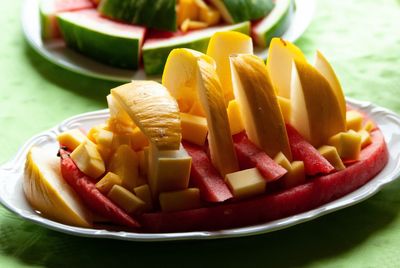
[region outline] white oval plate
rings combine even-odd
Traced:
[[[14,159],[0,167],[0,203],[11,211],[25,219],[54,230],[79,236],[137,241],[155,241],[201,239],[213,239],[246,236],[266,233],[289,227],[321,216],[363,201],[379,191],[382,187],[398,178],[400,174],[400,117],[391,111],[374,105],[370,103],[353,100],[348,100],[349,104],[365,113],[378,124],[383,133],[389,149],[389,162],[379,174],[365,185],[353,192],[341,198],[309,211],[266,223],[246,227],[214,231],[187,232],[175,233],[137,233],[121,231],[113,231],[75,227],[59,223],[45,218],[34,212],[25,199],[22,186],[24,165],[27,152],[32,145],[44,147],[57,153],[58,147],[56,137],[59,133],[77,127],[89,130],[92,125],[103,123],[108,116],[108,110],[104,110],[78,115],[67,120],[57,126],[30,139],[18,152]]]
[[[112,81],[127,82],[132,80],[151,79],[160,79],[156,76],[147,76],[142,68],[138,71],[121,69],[112,67],[95,61],[66,47],[63,40],[48,41],[44,43],[41,38],[40,27],[38,0],[25,0],[22,9],[22,26],[24,34],[29,44],[42,56],[51,62],[64,68],[77,73],[88,76]],[[315,0],[295,0],[296,8],[291,25],[282,37],[293,42],[299,38],[304,32],[311,22],[315,9]],[[256,54],[265,59],[267,56],[267,49],[257,49]]]

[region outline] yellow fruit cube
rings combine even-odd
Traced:
[[[193,143],[199,145],[204,145],[206,140],[208,131],[207,122],[206,118],[185,113],[181,113],[180,115],[181,119],[182,139]]]
[[[126,188],[133,191],[134,187],[139,186],[139,180],[138,169],[139,161],[136,152],[131,149],[129,145],[120,145],[112,157],[110,161],[109,167],[109,171],[119,175],[122,181],[122,185]]]
[[[105,171],[105,166],[103,160],[94,143],[87,139],[85,139],[70,155],[72,159],[79,169],[81,171],[85,174],[95,179],[99,178]]]
[[[291,104],[290,99],[284,97],[278,96],[277,95],[281,111],[284,118],[284,121],[288,123],[289,121],[290,123],[291,109]]]
[[[137,153],[139,161],[139,171],[140,175],[145,176],[147,176],[148,172],[148,165],[149,151],[149,147],[145,147],[144,149],[138,152]]]
[[[325,145],[318,148],[318,150],[323,157],[327,160],[328,160],[331,165],[338,171],[345,169],[345,166],[342,161],[336,148],[337,147]]]
[[[145,147],[148,146],[149,142],[147,138],[139,128],[140,127],[136,127],[133,131],[131,135],[131,147],[136,151],[141,150]]]
[[[98,133],[101,129],[105,129],[106,127],[106,125],[104,124],[99,124],[101,125],[97,125],[91,128],[87,134],[87,138],[93,142],[96,143],[96,140]]]
[[[187,19],[189,19],[196,20],[198,17],[199,9],[195,2],[195,0],[180,0],[177,9],[177,24],[180,25]]]
[[[361,138],[361,148],[363,148],[372,143],[372,140],[370,134],[367,130],[364,129],[357,132],[360,134]]]
[[[127,134],[116,134],[114,133],[113,137],[112,146],[112,150],[114,151],[118,149],[121,145],[126,145],[131,146],[131,135]]]
[[[265,192],[266,182],[262,176],[256,168],[248,169],[226,174],[225,179],[235,198],[244,198],[254,196]]]
[[[371,120],[369,120],[364,124],[363,129],[369,132],[370,132],[377,127],[375,125]]]
[[[210,26],[215,25],[219,23],[221,18],[221,14],[215,9],[207,6],[202,6],[201,8],[200,6],[199,16],[199,20],[206,23]],[[200,1],[199,0],[195,0],[198,1]]]
[[[230,126],[231,134],[234,135],[244,131],[244,128],[242,116],[239,107],[238,103],[235,99],[230,101],[229,100],[227,111]]]
[[[191,158],[187,153],[182,146],[179,150],[169,150],[161,151],[151,144],[149,148],[149,171],[148,178],[150,187],[154,198],[157,198],[159,193],[185,189],[188,187],[189,179],[190,178]]]
[[[111,172],[108,172],[101,180],[96,183],[96,188],[98,188],[100,192],[104,193],[102,194],[107,194],[111,189],[114,185],[122,185],[122,181],[120,177],[118,175]]]
[[[109,198],[121,208],[125,211],[130,214],[133,213],[141,212],[145,207],[145,203],[131,192],[126,189],[125,188],[118,185],[114,185],[108,193],[108,198]]]
[[[291,169],[291,164],[290,162],[282,152],[280,152],[275,156],[274,160],[275,162],[284,168],[288,171],[292,170]]]
[[[135,195],[143,201],[145,202],[145,206],[144,210],[147,211],[151,210],[153,208],[153,204],[152,199],[150,188],[148,184],[145,184],[138,187],[135,187],[134,190]]]
[[[190,109],[188,113],[191,114],[199,116],[204,117],[205,115],[204,111],[200,103],[201,102],[195,101],[197,102],[194,102]]]
[[[86,138],[86,136],[78,129],[73,129],[68,131],[67,131],[60,134],[57,137],[58,142],[63,146],[65,146],[70,150],[72,151],[76,149]]]
[[[346,129],[349,130],[359,131],[362,128],[363,118],[362,114],[356,111],[347,111],[346,114]]]
[[[113,133],[109,131],[104,129],[100,129],[97,134],[95,138],[97,146],[97,149],[101,155],[104,162],[107,162],[111,155],[113,138],[114,134]]]
[[[337,150],[340,156],[343,160],[358,160],[360,154],[361,148],[361,135],[356,132],[352,130],[347,131],[349,132],[341,132],[333,136],[328,140],[328,144],[334,146]]]
[[[203,29],[208,27],[208,24],[204,22],[191,20],[190,19],[186,19],[181,25],[181,27],[180,27],[182,32],[186,32],[190,30],[194,30]]]
[[[168,192],[164,192],[160,193],[159,199],[161,208],[162,211],[167,212],[192,209],[201,207],[200,196],[199,189],[195,188],[188,188],[188,189],[177,191]]]
[[[293,161],[291,164],[291,168],[281,179],[281,184],[282,184],[284,188],[290,188],[298,185],[304,183],[306,178],[305,175],[304,162],[302,161]]]

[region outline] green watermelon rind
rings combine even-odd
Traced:
[[[98,29],[94,29],[78,23],[68,18],[69,12],[57,14],[57,18],[60,28],[61,33],[68,47],[89,57],[106,64],[120,68],[137,70],[139,68],[140,56],[140,50],[142,41],[141,38],[112,35],[109,33],[102,32]]]
[[[260,23],[261,26],[255,27],[252,29],[252,33],[253,39],[256,45],[260,47],[267,48],[269,45],[272,38],[282,36],[289,27],[295,10],[295,4],[294,0],[279,0],[276,5],[275,8],[264,20],[269,21],[263,25],[262,24],[263,22]]]
[[[176,48],[188,48],[202,52],[206,53],[209,41],[211,37],[215,32],[226,31],[235,31],[243,33],[249,36],[250,32],[250,22],[243,22],[238,24],[226,26],[214,27],[216,29],[214,30],[205,29],[209,31],[207,34],[197,39],[186,40],[184,35],[181,39],[177,38],[175,42],[158,42],[154,41],[150,46],[145,43],[142,49],[143,56],[144,70],[147,75],[157,75],[162,74],[166,61],[170,52],[171,51]],[[197,32],[201,34],[201,30]]]
[[[139,0],[102,0],[98,8],[99,13],[106,17],[117,20],[137,25],[142,25],[151,28],[168,31],[177,31],[175,4],[176,6],[176,0],[152,0],[151,5],[147,1]]]

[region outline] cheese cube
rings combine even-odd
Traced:
[[[108,172],[100,181],[96,183],[96,188],[98,188],[100,192],[104,193],[102,194],[107,194],[111,189],[114,185],[122,185],[122,181],[120,177],[118,175],[111,172]]]
[[[131,192],[124,188],[118,185],[114,185],[109,192],[107,196],[115,203],[121,208],[125,211],[130,214],[133,213],[141,212],[145,207],[145,203]]]
[[[277,95],[279,105],[280,105],[281,112],[283,116],[285,122],[290,122],[291,110],[291,104],[290,99],[284,97],[278,96]]]
[[[323,157],[327,160],[328,160],[331,165],[338,171],[345,169],[345,166],[342,161],[337,151],[336,147],[332,146],[325,145],[321,147],[318,150]]]
[[[134,187],[139,186],[139,178],[138,169],[139,161],[136,153],[131,149],[129,145],[120,145],[112,157],[110,161],[109,167],[109,171],[119,175],[122,181],[122,185],[126,188],[133,191]]]
[[[265,192],[266,182],[262,176],[256,168],[247,169],[227,174],[226,175],[225,179],[235,198],[244,198],[254,196]]]
[[[80,170],[86,175],[95,179],[99,178],[105,171],[105,167],[104,162],[94,143],[87,139],[86,139],[70,154],[71,158]]]
[[[357,132],[360,134],[361,138],[361,148],[363,148],[372,143],[372,140],[370,134],[367,130],[363,129]]]
[[[347,111],[346,114],[346,129],[349,130],[359,131],[362,128],[363,116],[362,114],[356,111]]]
[[[195,188],[191,188],[183,190],[168,192],[162,192],[159,196],[159,200],[162,211],[166,212],[170,212],[184,210],[192,209],[201,207],[200,194],[199,189]]]
[[[57,139],[60,144],[60,145],[65,146],[71,151],[75,150],[86,138],[86,136],[78,129],[73,129],[62,133],[57,136]]]
[[[149,211],[152,210],[153,206],[152,198],[150,188],[148,184],[145,184],[134,188],[134,191],[135,195],[143,201],[144,201],[145,205],[144,209],[145,211]]]
[[[134,149],[136,151],[141,150],[145,147],[148,146],[149,142],[148,139],[139,128],[140,127],[136,127],[133,131],[131,135],[131,143],[132,149]]]
[[[235,100],[230,100],[228,104],[227,112],[230,126],[231,134],[234,135],[244,131],[244,126],[242,116],[239,107],[238,102]]]
[[[358,160],[360,154],[361,148],[361,135],[356,132],[352,130],[347,131],[349,132],[341,132],[333,136],[328,140],[328,144],[334,146],[337,150],[340,156],[343,160]]]
[[[182,139],[201,146],[204,145],[207,137],[208,132],[207,121],[205,117],[196,116],[191,114],[183,113],[180,114],[181,119]]]

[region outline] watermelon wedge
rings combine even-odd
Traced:
[[[123,68],[138,69],[140,58],[141,45],[143,41],[146,30],[144,27],[130,25],[117,22],[101,17],[95,9],[90,9],[81,11],[60,13],[57,17],[61,32],[67,45],[71,48],[101,62],[118,67]]]

